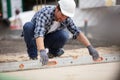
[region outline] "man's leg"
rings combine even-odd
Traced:
[[[27,47],[27,51],[30,58],[31,59],[37,59],[37,55],[39,55],[37,53],[36,42],[34,38],[34,27],[33,23],[29,22],[27,22],[23,27],[23,33],[25,42]]]
[[[58,56],[62,55],[64,52],[65,51],[61,50],[61,47],[62,49],[69,38],[69,36],[67,32],[63,30],[58,30],[58,31],[51,33],[47,34],[45,37],[44,44],[45,42],[45,47],[48,48],[49,48],[49,53],[54,55],[55,57]]]

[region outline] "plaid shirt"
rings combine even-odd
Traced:
[[[54,15],[55,11],[55,7],[51,6],[47,7],[46,7],[39,11],[35,14],[31,21],[33,21],[31,22],[35,25],[34,34],[35,32],[34,37],[36,38],[41,36],[42,37],[47,34],[47,33],[50,29],[50,27],[53,23],[55,20],[55,15],[54,17],[55,13]],[[55,30],[59,30],[64,29],[67,27],[68,30],[73,34],[73,38],[77,38],[75,37],[78,36],[79,32],[80,34],[80,30],[74,25],[76,24],[74,24],[72,19],[68,17],[67,19],[60,23],[60,27],[59,27]]]

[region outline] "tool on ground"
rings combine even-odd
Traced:
[[[111,54],[105,54],[101,55],[103,58],[103,60],[99,62],[96,62],[92,60],[91,56],[86,56],[88,55],[84,56],[79,56],[63,57],[50,59],[47,65],[43,66],[42,63],[39,62],[41,61],[37,60],[24,61],[18,62],[14,62],[4,63],[0,63],[0,72],[14,71],[29,70],[36,69],[51,68],[57,67],[72,66],[79,65],[94,64],[105,63],[116,62],[120,62],[120,54],[118,53],[115,53]]]

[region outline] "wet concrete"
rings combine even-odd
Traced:
[[[14,77],[15,76],[19,78],[23,78],[27,80],[120,80],[120,77],[118,77],[120,72],[120,62],[116,62],[112,63],[98,64],[90,65],[86,65],[74,66],[64,67],[58,68],[42,69],[32,70],[26,71],[10,72],[4,73],[5,75],[9,75]]]

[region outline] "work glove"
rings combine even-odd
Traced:
[[[98,53],[93,46],[91,46],[91,45],[87,47],[90,55],[91,55],[94,61],[95,61],[100,58],[99,54]]]
[[[48,57],[46,49],[42,49],[44,50],[40,50],[40,60],[42,63],[42,65],[46,65],[48,62]]]

